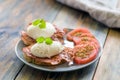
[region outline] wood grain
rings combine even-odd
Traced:
[[[54,21],[53,22],[54,24],[59,25],[59,28],[66,28],[64,27],[70,28],[81,27],[85,27],[89,28],[94,35],[100,40],[101,40],[101,45],[103,46],[107,33],[107,28],[105,28],[105,26],[101,24],[100,24],[96,21],[92,19],[91,18],[89,15],[83,12],[77,11],[73,9],[67,7],[63,7],[56,17]],[[88,67],[81,70],[71,72],[55,73],[49,73],[45,74],[49,76],[45,77],[44,78],[44,79],[49,80],[75,80],[79,79],[88,80],[88,79],[91,80],[94,73],[95,69],[97,63],[94,64]],[[26,79],[27,79],[24,72],[26,69],[27,71],[31,72],[31,70],[29,71],[29,68],[23,68],[22,70],[16,79],[19,80],[19,79],[21,80],[25,78]],[[37,74],[41,73],[39,72],[34,71],[31,73],[27,73],[29,77],[33,77],[32,78],[31,80],[35,77],[41,77],[38,75]],[[32,74],[36,74],[37,75],[32,75]],[[100,34],[99,35],[99,36],[96,35]],[[70,77],[65,77],[68,76]]]
[[[88,21],[89,22],[89,21],[92,22],[91,19],[89,20],[87,19],[89,16],[88,16],[85,18],[85,16],[84,17],[80,17],[83,16],[84,13],[80,14],[79,11],[76,11],[76,10],[71,10],[70,8],[64,7],[60,12],[54,21],[54,23],[56,23],[57,25],[62,26],[63,24],[66,24],[66,26],[71,26],[72,25],[72,27],[69,27],[69,28],[75,28],[76,25],[80,26],[79,23],[81,23],[82,22],[82,25],[84,25],[85,24],[85,26],[89,27],[91,25],[85,21]],[[36,73],[37,72],[31,69],[29,70],[29,68],[24,68],[22,70],[16,79],[18,79],[18,80],[21,79],[22,80],[22,79],[27,79],[28,80],[28,79],[31,79],[31,80],[34,79],[35,77],[38,77],[38,79],[40,78],[40,75],[36,75],[42,72],[41,71],[39,71]],[[69,80],[70,78],[67,78],[65,75],[65,74],[69,76],[75,73],[74,72],[70,72],[70,73],[63,73],[63,74],[56,73],[56,76],[51,77],[52,75],[55,75],[53,73],[49,73],[46,79],[50,80],[49,79],[58,79],[59,77],[61,77],[61,79],[68,79]],[[72,79],[81,78],[81,79],[84,79],[86,77],[86,79],[90,78],[91,75],[89,74],[89,77],[87,77],[84,74],[86,74],[86,73],[82,73],[85,72],[84,70],[83,71],[80,70],[80,71],[75,72],[76,73],[76,75],[74,75],[71,77]],[[90,68],[90,70],[87,68],[88,70],[87,71],[93,71],[94,72],[95,71]],[[60,22],[60,20],[61,20],[61,24],[57,24],[58,23]],[[82,74],[83,76],[80,76],[78,74]],[[92,65],[93,69],[95,69],[94,66]],[[23,72],[27,71],[26,73]],[[93,28],[93,31],[94,31],[94,28]],[[27,76],[25,74],[27,73]],[[87,26],[87,24],[89,25]],[[28,71],[29,73],[27,73]],[[35,76],[33,74],[35,74]],[[84,78],[83,76],[85,76]],[[32,78],[29,78],[32,77]],[[79,20],[81,20],[79,21]],[[45,77],[44,78],[45,79]],[[62,17],[62,18],[61,17]],[[60,19],[61,18],[61,19]],[[69,19],[68,18],[69,18]],[[81,19],[82,18],[82,19]],[[66,22],[67,21],[67,22]],[[86,23],[87,23],[87,24]],[[92,29],[91,29],[92,30]],[[107,30],[106,30],[107,31]],[[26,66],[25,66],[26,67]],[[32,71],[32,72],[31,72]],[[47,75],[47,74],[46,75]]]
[[[97,62],[87,67],[80,70],[69,72],[57,73],[47,72],[35,69],[23,64],[16,56],[14,50],[15,45],[18,40],[19,40],[20,36],[20,31],[26,28],[27,24],[33,20],[34,19],[39,18],[43,18],[48,21],[53,23],[59,26],[59,28],[68,28],[85,27],[89,29],[96,37],[99,41],[102,47],[103,47],[107,35],[108,29],[105,25],[104,25],[96,21],[90,17],[87,13],[73,9],[69,7],[63,5],[53,0],[1,0],[0,3],[0,22],[1,20],[0,27],[0,49],[1,53],[0,58],[0,80],[44,80],[92,80],[93,76],[95,73]]]
[[[0,35],[0,50],[1,54],[0,57],[0,80],[14,80],[19,72],[23,68],[24,64],[16,57],[14,49],[16,44],[20,37],[20,31],[24,29],[26,25],[34,19],[37,18],[44,18],[45,20],[49,20],[50,23],[54,19],[61,8],[62,6],[57,3],[56,3],[52,0],[24,0],[3,0],[1,1],[0,2]],[[41,71],[38,72],[42,73]]]
[[[107,38],[103,52],[103,55],[102,55],[98,66],[97,69],[94,79],[95,80],[119,80],[120,78],[120,59],[119,61],[120,57],[120,30],[110,30],[110,31]]]
[[[56,17],[56,18],[53,23],[58,25],[62,27],[61,28],[65,27],[69,28],[84,27],[89,28],[89,29],[96,37],[99,41],[102,47],[103,47],[105,39],[106,39],[108,29],[107,28],[107,27],[102,24],[99,23],[91,18],[87,13],[73,9],[72,9],[69,7],[65,7],[67,6],[63,7],[59,13]],[[45,79],[48,80],[58,80],[56,79],[65,80],[92,80],[92,79],[94,75],[95,70],[97,65],[97,62],[93,64],[88,67],[85,68],[77,71],[69,72],[64,72],[61,74],[59,74],[51,79],[50,77],[49,79],[49,76]],[[49,75],[53,75],[50,73],[49,73]]]

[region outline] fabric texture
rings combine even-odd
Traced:
[[[116,28],[120,28],[120,11],[118,7],[117,9],[118,0],[56,0],[62,3],[72,7],[78,9],[88,12],[93,18],[103,23],[109,27]]]

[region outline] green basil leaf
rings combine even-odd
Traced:
[[[39,27],[42,29],[46,28],[46,24],[45,20],[42,19],[39,24]]]
[[[32,25],[36,26],[42,21],[39,19],[37,19],[33,21],[32,24]]]
[[[46,44],[51,45],[53,42],[54,41],[50,38],[46,38],[45,41]]]
[[[37,43],[42,43],[46,40],[45,39],[44,37],[40,37],[36,39]]]

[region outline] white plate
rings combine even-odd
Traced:
[[[29,66],[30,66],[37,69],[47,71],[56,72],[60,72],[71,71],[84,68],[85,67],[90,65],[96,61],[97,60],[98,60],[101,54],[101,49],[100,49],[98,54],[96,58],[97,59],[95,59],[92,61],[86,64],[78,65],[74,64],[70,66],[67,65],[69,64],[64,63],[66,64],[62,64],[55,66],[42,66],[27,62],[24,58],[22,48],[26,46],[24,44],[21,40],[19,41],[18,42],[15,47],[15,51],[18,58],[23,62]]]

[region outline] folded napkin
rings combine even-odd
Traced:
[[[88,12],[93,18],[105,24],[109,27],[116,28],[120,28],[120,8],[118,8],[118,1],[119,1],[120,4],[120,1],[118,0],[57,0],[58,1],[62,3],[72,7],[78,9]]]

